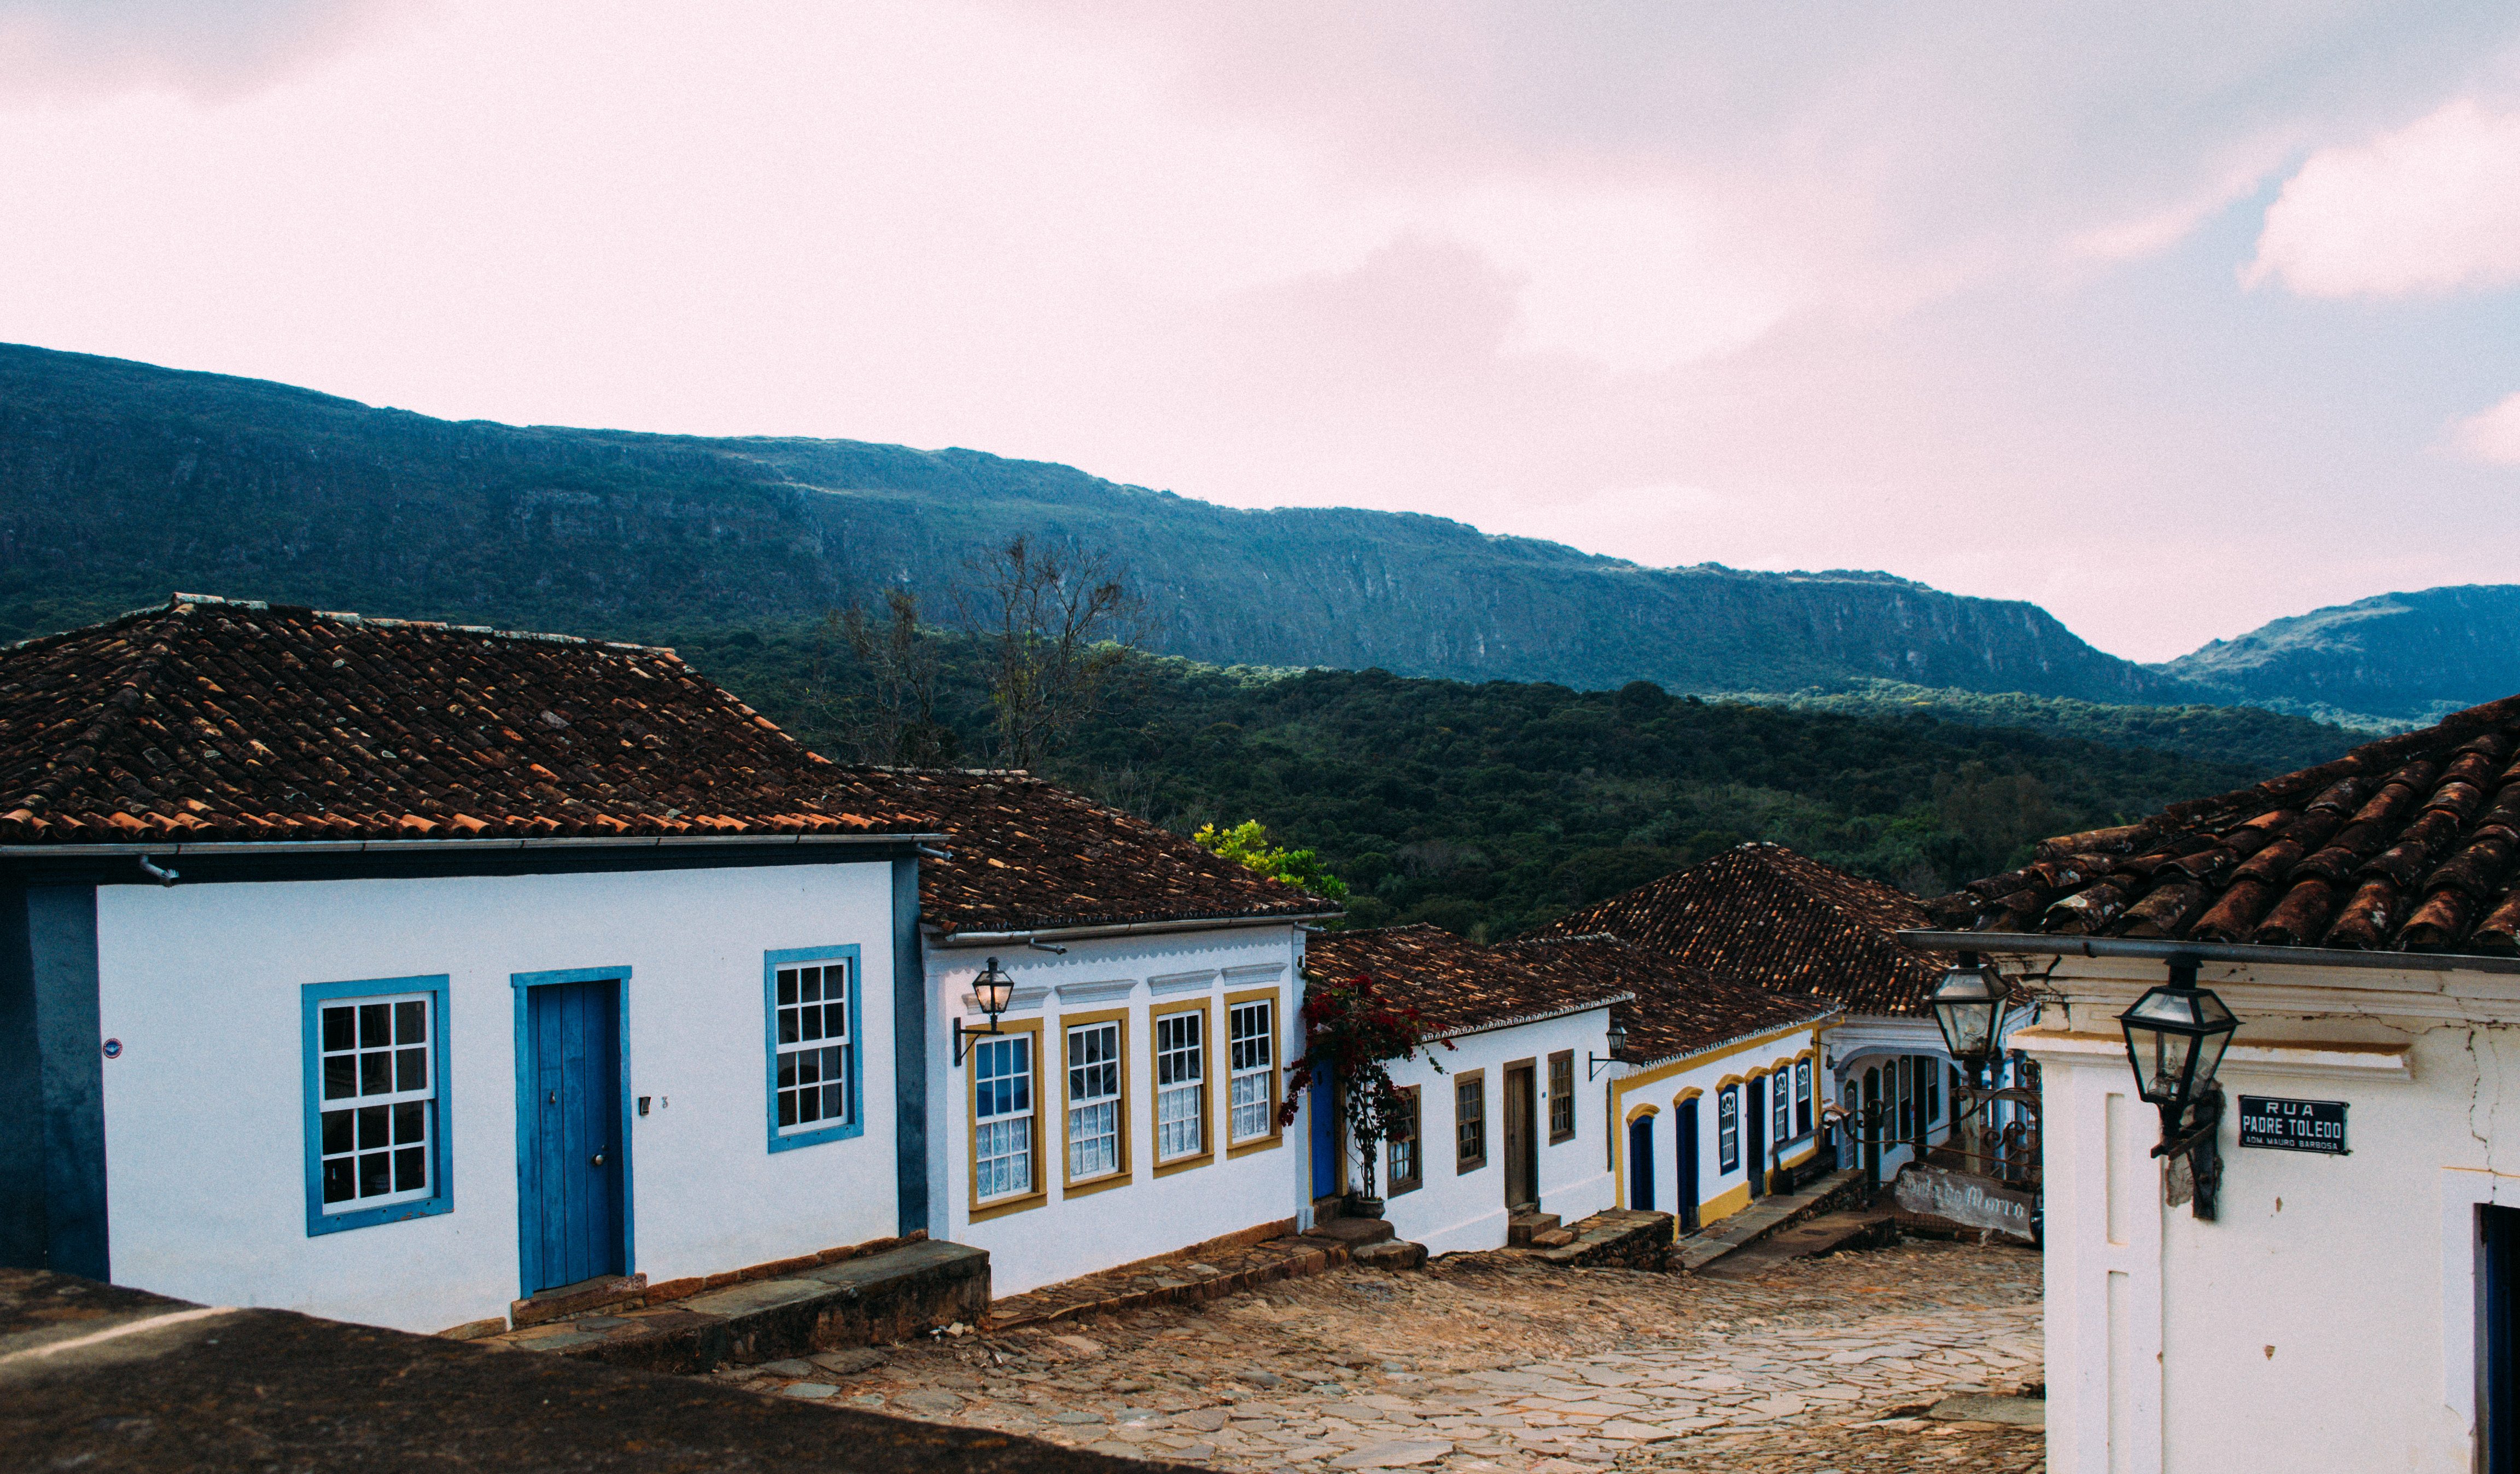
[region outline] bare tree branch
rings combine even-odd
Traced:
[[[1109,677],[1143,645],[1151,627],[1144,601],[1131,593],[1105,557],[1036,545],[1028,536],[1018,536],[1004,546],[966,561],[971,581],[957,597],[961,623],[983,649],[994,720],[995,760],[1004,767],[1029,769],[1054,752],[1092,712]]]

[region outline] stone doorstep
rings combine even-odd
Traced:
[[[1768,1196],[1703,1229],[1681,1237],[1674,1246],[1673,1267],[1693,1272],[1729,1254],[1758,1242],[1778,1230],[1826,1210],[1864,1182],[1863,1173],[1851,1169],[1835,1172],[1799,1193]]]
[[[644,1294],[648,1286],[648,1276],[643,1273],[622,1276],[606,1276],[548,1291],[511,1303],[509,1318],[510,1326],[516,1329],[644,1303]]]
[[[554,1320],[483,1339],[482,1345],[542,1352],[650,1370],[685,1373],[709,1370],[724,1362],[757,1362],[841,1348],[895,1342],[950,1323],[978,1323],[988,1305],[988,1257],[985,1251],[941,1240],[921,1240],[893,1249],[808,1269],[789,1277],[744,1281],[658,1306]]]
[[[1562,1221],[1559,1215],[1530,1210],[1509,1212],[1508,1224],[1508,1247],[1530,1247],[1535,1245],[1539,1235],[1559,1230]]]

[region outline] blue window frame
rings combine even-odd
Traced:
[[[863,1134],[861,949],[855,945],[766,951],[764,958],[767,1146],[773,1153]]]
[[[306,1231],[310,1236],[445,1213],[452,1208],[448,1053],[448,976],[442,975],[312,983],[300,987]]]

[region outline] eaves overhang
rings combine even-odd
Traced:
[[[2282,947],[2147,938],[2103,938],[2036,934],[1917,929],[1895,933],[1900,943],[1919,951],[1965,951],[2021,955],[2211,962],[2398,971],[2469,971],[2520,974],[2520,957],[2423,952],[2362,951],[2329,948]]]
[[[995,946],[1019,946],[1040,943],[1168,934],[1188,931],[1294,925],[1336,918],[1344,915],[1341,910],[1268,916],[1241,915],[1171,917],[1139,921],[957,931],[922,922],[922,931],[929,945],[945,948]]]

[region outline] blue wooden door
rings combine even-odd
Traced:
[[[1639,1211],[1652,1211],[1654,1206],[1653,1140],[1653,1117],[1644,1115],[1632,1122],[1629,1131],[1628,1152],[1631,1175],[1629,1208]]]
[[[1747,1086],[1747,1159],[1744,1172],[1752,1199],[1765,1195],[1768,1187],[1768,1166],[1767,1134],[1769,1110],[1766,1097],[1767,1077],[1752,1077]]]
[[[1679,1102],[1675,1114],[1677,1169],[1675,1184],[1676,1206],[1682,1231],[1698,1229],[1701,1192],[1699,1154],[1699,1097],[1693,1095]]]
[[[1311,1091],[1309,1135],[1311,1155],[1312,1196],[1317,1199],[1337,1195],[1339,1191],[1338,1114],[1335,1084],[1324,1073],[1317,1076]]]
[[[530,1094],[520,1112],[520,1223],[524,1283],[528,1294],[625,1272],[622,1226],[625,1218],[619,1035],[619,982],[601,980],[538,986],[527,989],[526,1039]]]

